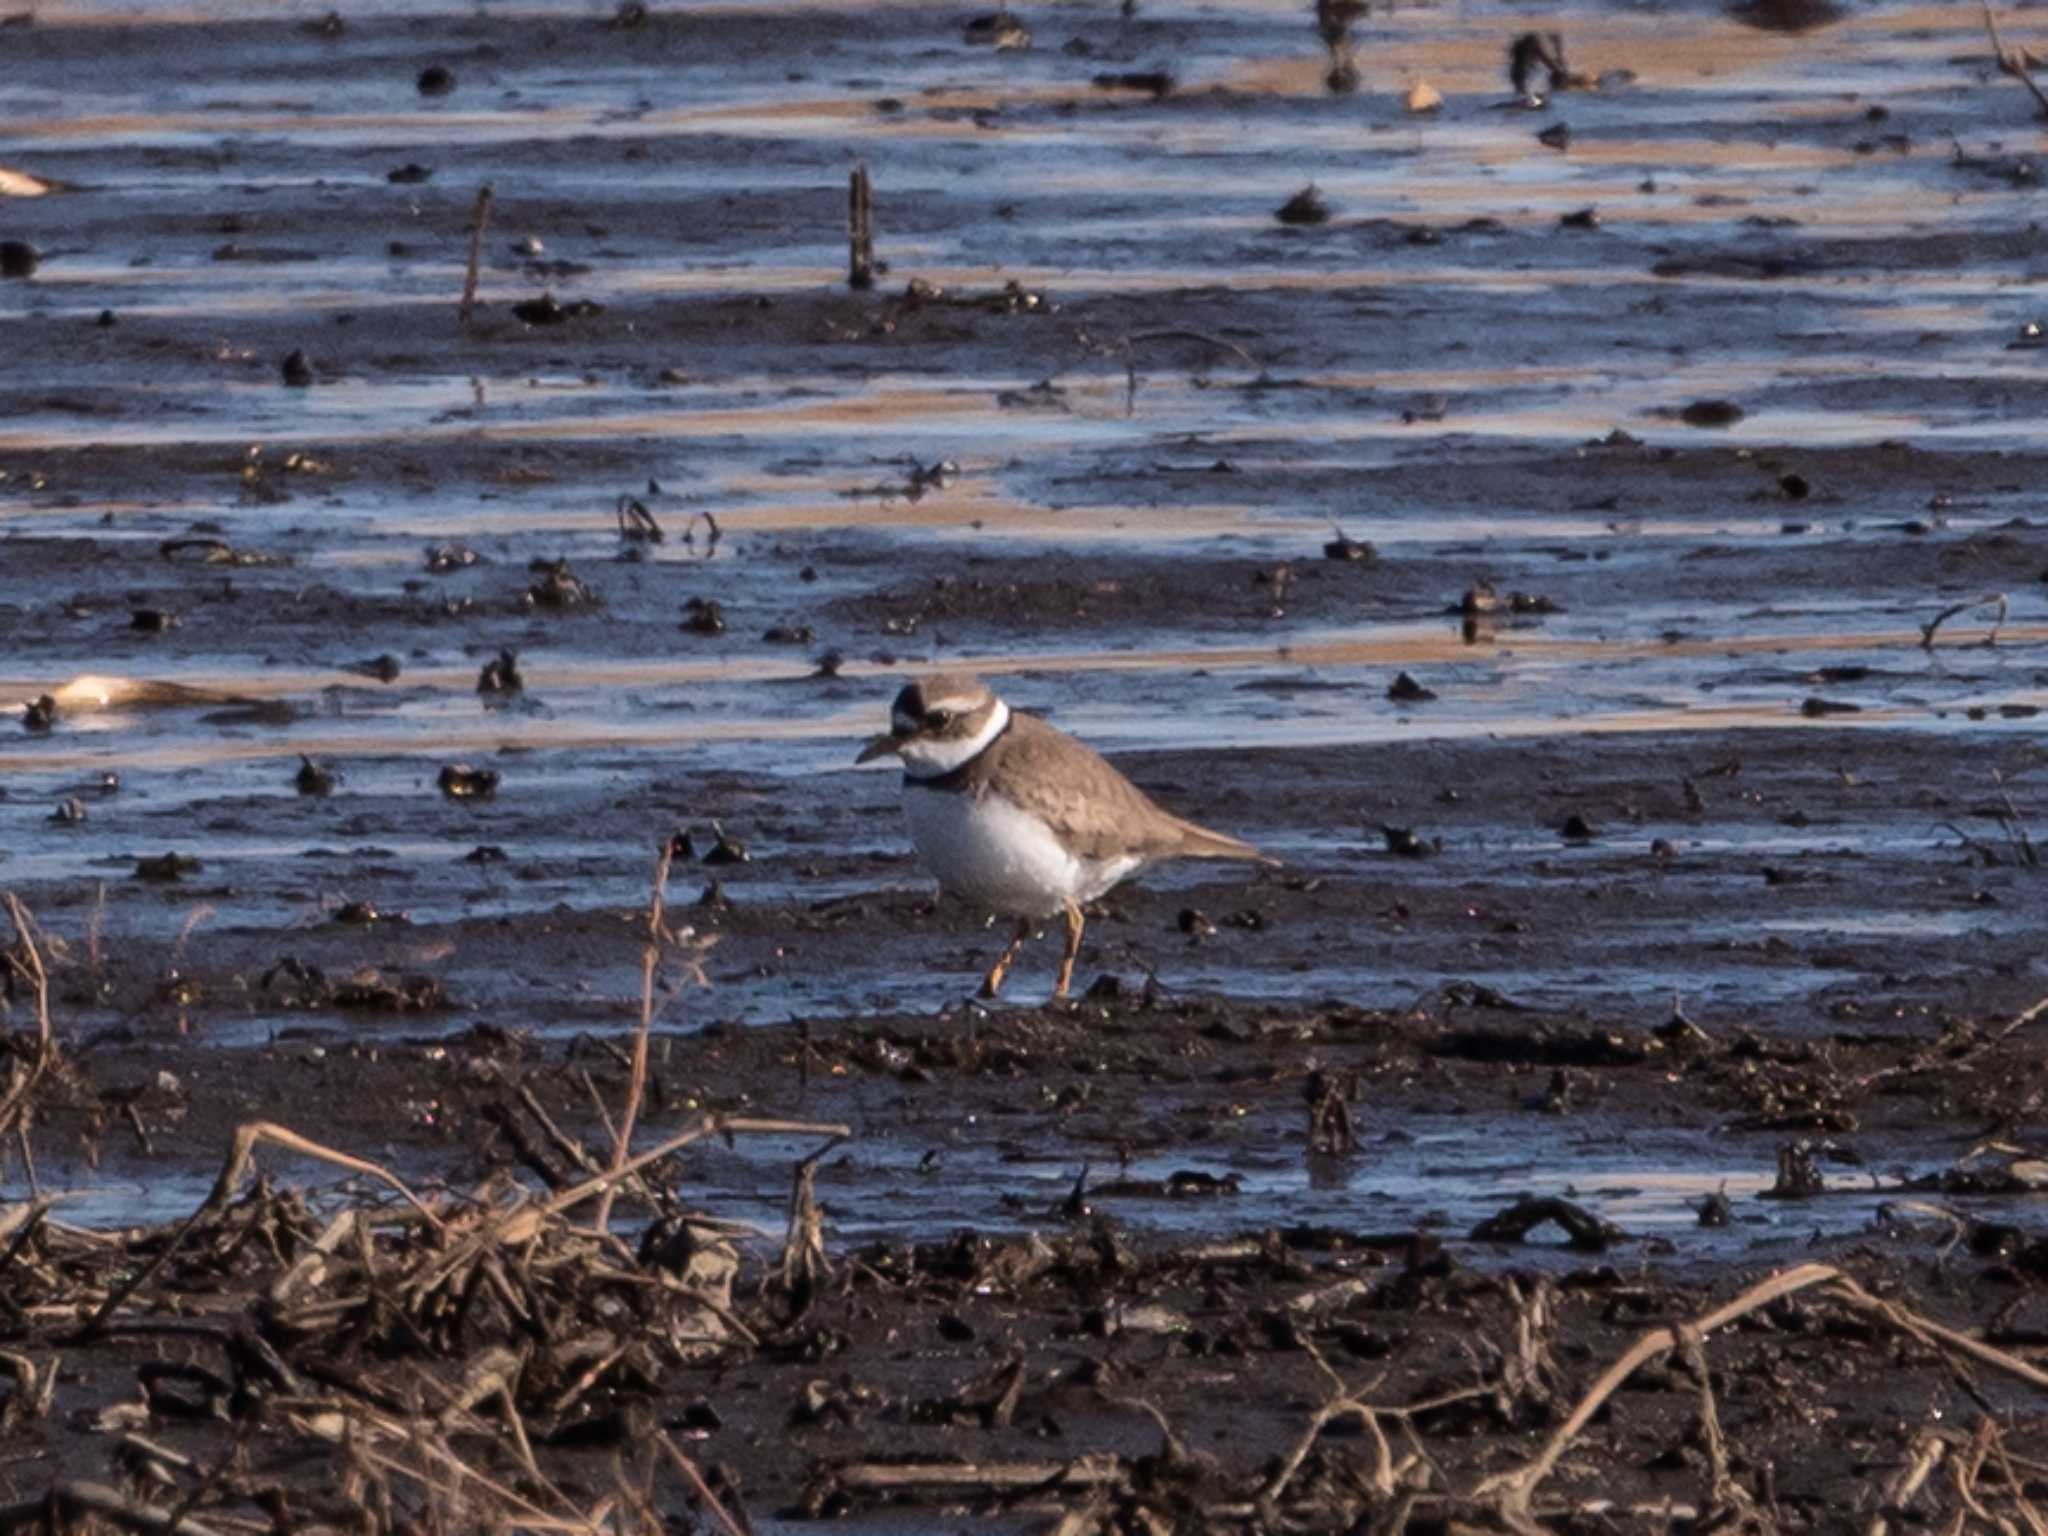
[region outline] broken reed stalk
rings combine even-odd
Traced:
[[[23,1503],[0,1506],[0,1534],[18,1530],[35,1532],[67,1529],[72,1522],[88,1523],[93,1518],[148,1536],[222,1536],[218,1528],[162,1508],[127,1498],[108,1485],[86,1480],[74,1480],[56,1485],[43,1495]]]
[[[464,285],[458,308],[458,324],[465,329],[469,325],[478,287],[483,243],[493,199],[493,189],[488,183],[479,188],[473,211]]]
[[[654,983],[666,934],[664,928],[665,892],[673,857],[673,841],[663,838],[653,877],[642,962],[641,1009],[631,1057],[626,1101],[616,1133],[611,1169],[616,1175],[630,1154],[631,1140],[644,1095],[648,1066],[648,1051],[655,1008]],[[598,1231],[608,1230],[609,1216],[618,1189],[615,1183],[602,1194],[594,1224]]]
[[[1141,344],[1164,341],[1191,341],[1231,353],[1260,380],[1266,378],[1266,372],[1245,348],[1235,343],[1200,331],[1183,328],[1171,328],[1133,334],[1124,338],[1121,344],[1127,375],[1126,416],[1134,415],[1138,375],[1135,362],[1135,348]]]
[[[1947,1442],[1932,1429],[1923,1429],[1914,1437],[1909,1458],[1886,1488],[1881,1512],[1873,1516],[1865,1528],[1865,1536],[1887,1536],[1891,1529],[1889,1514],[1903,1514],[1949,1448]]]
[[[871,289],[874,283],[873,220],[871,185],[868,168],[862,163],[855,166],[850,177],[848,228],[850,253],[849,286],[857,291]]]
[[[1720,1307],[1692,1319],[1647,1330],[1597,1380],[1538,1453],[1517,1469],[1484,1478],[1473,1491],[1473,1500],[1491,1501],[1503,1522],[1516,1531],[1537,1530],[1531,1500],[1536,1489],[1607,1399],[1646,1363],[1685,1348],[1688,1336],[1702,1340],[1718,1329],[1797,1292],[1826,1284],[1828,1298],[1866,1313],[1936,1352],[1959,1354],[2007,1373],[2048,1392],[2048,1372],[2021,1358],[1872,1295],[1846,1273],[1828,1264],[1807,1264],[1766,1278]]]
[[[248,1122],[236,1129],[224,1168],[205,1200],[177,1227],[163,1247],[145,1264],[110,1290],[91,1317],[66,1337],[66,1342],[81,1343],[102,1333],[113,1313],[166,1265],[201,1221],[226,1205],[249,1168],[257,1143],[269,1141],[295,1152],[382,1181],[405,1199],[437,1234],[444,1229],[440,1218],[393,1173],[379,1165],[326,1147],[272,1122]]]
[[[1921,649],[1929,651],[1933,649],[1936,632],[1942,624],[1949,619],[1979,608],[1996,606],[1997,614],[1987,635],[1979,644],[1989,647],[1995,646],[1998,633],[2008,616],[2008,601],[2004,593],[1990,593],[1978,598],[1950,605],[1921,627]]]
[[[18,897],[9,891],[4,902],[12,928],[13,942],[0,958],[9,972],[29,988],[35,1014],[36,1044],[33,1061],[24,1069],[17,1055],[12,1074],[13,1080],[0,1097],[0,1136],[26,1130],[29,1104],[37,1084],[54,1064],[55,1052],[49,1002],[49,978],[32,919]]]
[[[690,1485],[703,1506],[710,1511],[727,1536],[751,1536],[750,1531],[730,1516],[707,1484],[693,1460],[682,1451],[665,1432],[657,1432],[657,1445]]]
[[[1996,61],[2000,69],[2018,79],[2034,98],[2040,115],[2048,118],[2048,96],[2034,80],[2022,51],[2007,49],[2003,44],[1989,0],[1983,0],[1983,16]]]

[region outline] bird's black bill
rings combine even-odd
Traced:
[[[884,734],[873,738],[863,747],[856,759],[856,764],[862,764],[882,756],[901,753],[902,740],[893,734]]]

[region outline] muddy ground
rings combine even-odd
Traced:
[[[0,1503],[117,1483],[101,1517],[151,1531],[711,1528],[685,1449],[735,1521],[1080,1530],[1568,1528],[2031,1529],[2048,1502],[2041,709],[2048,703],[2036,125],[1970,7],[1401,10],[1354,23],[1362,89],[1333,95],[1306,6],[1144,4],[1021,12],[1035,46],[995,51],[929,6],[439,14],[400,4],[272,14],[55,5],[1,29],[0,139],[0,232],[37,255],[0,300],[0,888],[21,901],[50,981],[45,1041],[20,928],[11,928],[0,1190]],[[850,764],[907,671],[977,667],[1185,813],[1261,844],[1275,870],[1160,869],[1092,910],[1075,1003],[1047,1006],[1053,940],[1031,948],[999,1005],[969,997],[1001,931],[934,896],[906,846],[893,776]],[[562,1190],[608,1160],[629,1093],[653,869],[676,835],[637,1148],[702,1131],[619,1195],[610,1245]],[[1517,105],[1502,73],[1508,42],[1535,24],[1563,32],[1578,86]],[[235,1128],[261,1121],[386,1169],[422,1200],[273,1141],[216,1191]],[[874,172],[881,278],[849,292],[841,220],[854,163]],[[1805,1284],[1693,1339],[1670,1331],[1777,1273]],[[1654,1328],[1674,1345],[1572,1424],[1606,1365]],[[456,321],[477,188],[493,187],[475,316]],[[1567,1430],[1522,1507],[1491,1487]],[[1290,228],[1273,211],[1313,180],[1332,217]],[[498,775],[492,795],[444,793],[455,765]],[[524,686],[478,692],[505,651]]]

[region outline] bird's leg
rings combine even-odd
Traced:
[[[979,996],[985,999],[995,999],[1009,969],[1022,946],[1031,935],[1031,924],[1029,918],[1020,918],[1011,941],[984,977]]]
[[[1069,899],[1065,904],[1067,940],[1053,996],[1057,999],[1064,999],[1068,994],[1074,968],[1078,958],[1085,919],[1081,905]]]

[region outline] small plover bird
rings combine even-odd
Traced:
[[[858,763],[893,754],[902,760],[905,814],[918,852],[944,891],[987,911],[1019,919],[1012,940],[984,977],[981,996],[994,998],[1034,921],[1063,913],[1068,936],[1053,996],[1067,996],[1084,926],[1083,906],[1150,865],[1177,858],[1207,858],[1278,864],[1251,845],[1180,818],[1160,807],[1092,749],[1034,716],[1014,711],[979,679],[942,673],[903,686],[892,706],[891,729],[862,748]]]

